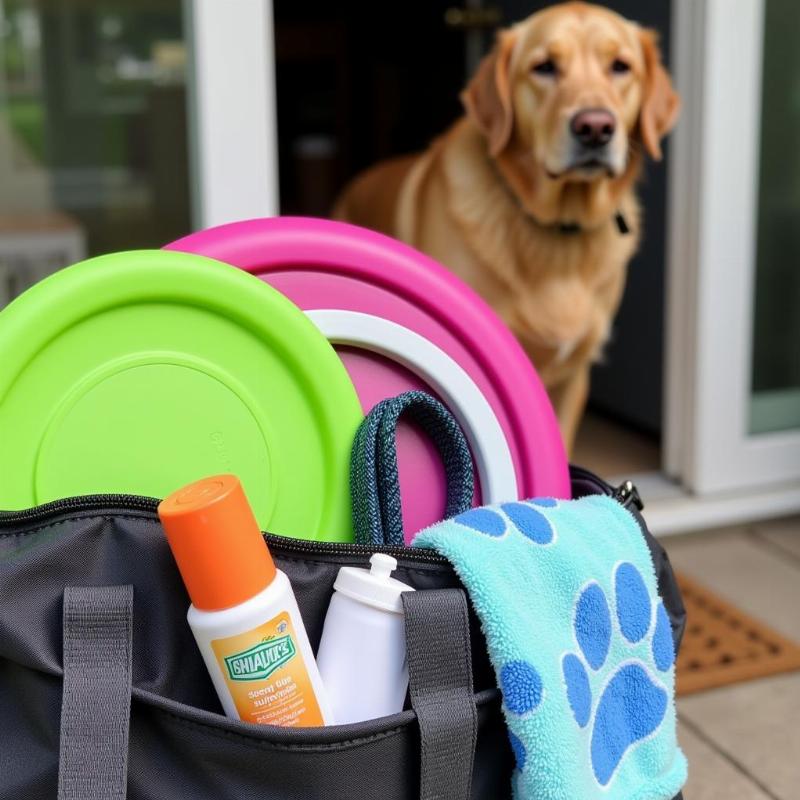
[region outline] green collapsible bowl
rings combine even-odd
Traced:
[[[275,533],[306,539],[345,541],[352,539],[348,473],[350,448],[362,414],[356,392],[341,361],[324,337],[296,306],[258,278],[206,257],[166,251],[134,251],[103,256],[79,263],[42,281],[0,312],[0,508],[18,510],[59,498],[96,493],[126,493],[162,497],[184,484],[212,474],[233,473],[240,477],[261,526]]]

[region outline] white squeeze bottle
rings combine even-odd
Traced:
[[[397,567],[397,561],[389,555],[375,554],[370,558],[371,570],[348,567],[340,569],[334,587],[317,655],[317,662],[337,725],[366,720],[396,713],[402,710],[408,685],[404,616],[401,594],[415,589],[389,576]]]
[[[198,481],[170,495],[159,506],[158,513],[192,602],[188,614],[188,621],[226,714],[250,723],[305,727],[333,723],[322,683],[289,580],[275,565],[238,478],[232,475],[222,475]]]

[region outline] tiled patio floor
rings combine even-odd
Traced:
[[[800,796],[800,671],[688,696],[678,701],[679,738],[690,763],[690,776],[684,800],[797,800]],[[800,642],[800,516],[787,519],[663,540],[675,568],[699,580],[752,615],[761,618],[782,633]]]

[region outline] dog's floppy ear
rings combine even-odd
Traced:
[[[514,123],[509,72],[512,51],[517,37],[512,29],[500,33],[493,49],[482,60],[477,71],[461,95],[461,99],[470,117],[487,138],[491,155],[496,156],[505,148],[510,139]]]
[[[663,136],[672,129],[677,119],[680,108],[680,97],[672,86],[671,80],[662,62],[656,32],[643,29],[639,32],[646,70],[639,122],[640,135],[647,152],[656,160],[660,160],[662,156],[660,141]]]

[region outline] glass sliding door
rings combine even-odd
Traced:
[[[278,206],[272,3],[265,0],[0,0],[0,307],[40,278],[84,257],[124,249],[158,247],[195,229],[240,219],[275,214]]]

